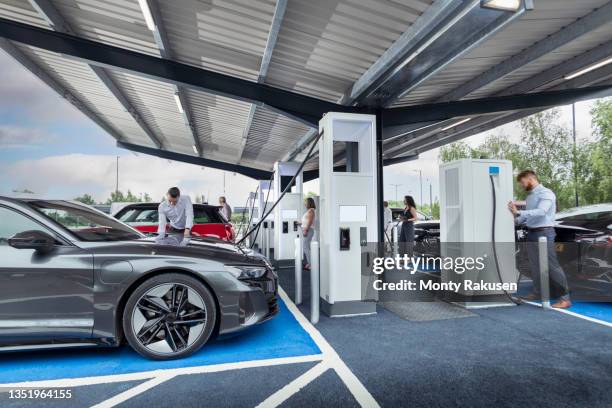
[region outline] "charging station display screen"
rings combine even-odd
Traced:
[[[339,222],[367,222],[367,206],[339,206]]]
[[[281,217],[283,220],[287,220],[294,219],[298,218],[298,214],[297,210],[288,209],[286,210],[282,210],[281,213]]]

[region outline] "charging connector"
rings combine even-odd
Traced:
[[[499,173],[499,168],[490,168],[493,169],[497,169],[497,172],[491,171],[489,176],[491,184],[493,209],[492,216],[491,243],[492,243],[493,255],[494,260],[496,269],[500,283],[504,283],[501,273],[499,261],[496,246],[496,211],[497,205],[496,198],[497,200],[496,193],[494,175]],[[504,289],[503,291],[509,300],[513,303],[518,305],[521,303],[515,299]],[[519,281],[520,279],[520,272],[519,274]],[[517,282],[517,288],[518,286],[518,280]]]

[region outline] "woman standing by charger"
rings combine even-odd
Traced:
[[[402,222],[399,239],[398,240],[400,244],[400,248],[403,253],[407,253],[408,255],[412,255],[412,248],[414,244],[415,236],[414,227],[414,223],[417,219],[416,204],[412,196],[408,195],[404,197],[404,202],[405,208],[398,218]]]
[[[306,270],[310,270],[310,263],[311,259],[310,244],[314,235],[315,218],[316,216],[315,211],[316,207],[314,199],[311,197],[309,197],[304,200],[305,207],[307,209],[302,218],[301,227],[304,238],[303,242],[304,260],[305,264],[304,269]]]

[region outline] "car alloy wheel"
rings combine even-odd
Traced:
[[[168,359],[182,357],[196,351],[208,340],[215,322],[215,308],[209,291],[200,283],[196,280],[187,276],[177,275],[180,279],[175,280],[165,279],[163,275],[153,280],[160,280],[164,282],[147,282],[135,292],[128,302],[124,319],[129,317],[124,323],[129,343],[141,354],[149,358],[160,359]]]

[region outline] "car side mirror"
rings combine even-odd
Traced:
[[[55,246],[55,239],[49,234],[45,232],[37,230],[30,230],[15,234],[14,236],[8,239],[9,246],[18,249],[33,249],[39,251],[49,251]]]

